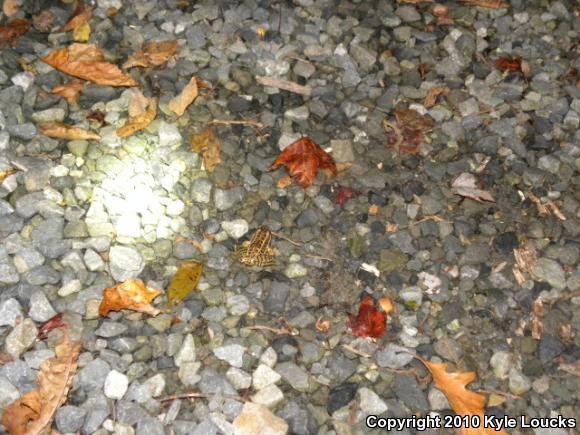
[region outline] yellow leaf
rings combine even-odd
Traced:
[[[87,22],[78,27],[75,28],[73,32],[73,38],[75,42],[87,42],[90,37],[91,32],[91,28],[88,22]]]
[[[100,136],[96,133],[77,127],[72,126],[57,122],[52,122],[43,124],[40,126],[40,130],[43,135],[50,137],[71,140],[88,140],[92,139],[96,140],[100,140]]]
[[[125,125],[117,129],[117,135],[120,137],[126,137],[131,135],[138,131],[142,130],[148,126],[155,118],[157,113],[157,103],[155,98],[148,98],[148,110],[128,120]]]
[[[193,135],[191,139],[192,151],[198,153],[202,153],[205,167],[208,172],[213,172],[221,161],[220,153],[221,145],[219,140],[212,128],[208,128],[198,134]]]
[[[126,281],[114,287],[104,289],[104,295],[99,308],[99,315],[105,316],[111,311],[118,311],[124,309],[130,309],[155,316],[161,312],[151,305],[151,301],[163,293],[157,289],[146,287],[142,280],[130,278]]]
[[[4,181],[7,177],[17,172],[17,171],[13,169],[11,169],[4,171],[0,171],[0,183]]]
[[[444,393],[448,400],[454,412],[461,416],[475,416],[479,417],[479,427],[463,427],[458,431],[462,435],[508,435],[504,430],[497,431],[491,428],[484,428],[483,425],[485,410],[484,409],[486,399],[484,395],[469,390],[465,387],[472,382],[476,377],[475,372],[456,372],[450,373],[446,371],[448,364],[433,363],[422,359],[420,359],[431,373],[436,387]]]
[[[190,81],[184,88],[181,93],[173,98],[168,104],[168,108],[179,116],[183,115],[188,106],[197,98],[198,94],[198,84],[195,76],[190,79]]]
[[[181,265],[173,277],[167,291],[169,304],[173,305],[182,301],[195,289],[199,282],[203,271],[203,266],[201,263],[193,262],[189,262]]]

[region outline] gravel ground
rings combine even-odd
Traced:
[[[319,0],[218,2],[97,0],[90,39],[119,65],[145,41],[179,40],[179,53],[162,68],[130,70],[145,94],[159,97],[159,115],[145,131],[120,139],[114,130],[125,121],[129,94],[126,89],[86,84],[76,104],[48,92],[70,78],[38,60],[44,54],[72,43],[72,32],[47,34],[34,29],[0,53],[0,171],[18,169],[0,183],[0,347],[14,359],[0,366],[0,410],[34,387],[39,364],[53,356],[54,343],[36,339],[38,326],[63,311],[81,334],[83,350],[68,402],[56,413],[55,426],[60,433],[107,434],[232,434],[244,416],[278,434],[369,434],[365,416],[401,417],[450,414],[448,402],[431,382],[424,367],[401,349],[478,374],[470,388],[494,393],[488,410],[492,415],[580,418],[578,371],[569,370],[580,355],[580,225],[580,102],[578,42],[580,10],[576,1],[511,0],[509,9],[490,10],[448,1],[452,25],[438,25],[430,3],[401,5],[392,1]],[[164,289],[183,260],[202,261],[206,267],[198,290],[173,310],[154,317],[126,311],[99,318],[97,310],[104,289],[133,276]],[[286,169],[266,171],[281,149],[303,135],[311,137],[339,162],[353,165],[333,180],[321,174],[313,186],[276,188]],[[400,154],[388,146],[382,120],[409,107],[435,120],[418,155]],[[357,338],[349,331],[347,319],[365,293],[395,301],[386,334],[377,340]],[[276,266],[250,269],[232,259],[233,250],[263,224],[299,245],[275,238]],[[215,125],[222,147],[222,164],[209,174],[189,148],[189,138],[214,119],[259,121],[264,128],[247,125]],[[100,141],[67,141],[45,138],[36,130],[41,122],[58,121],[89,127],[86,116],[96,109],[106,114]],[[177,120],[165,107],[194,74],[212,84],[215,91],[200,98]],[[450,184],[462,172],[474,173],[480,187],[493,195],[495,202],[479,202],[454,194]],[[64,25],[72,11],[65,2],[25,1],[18,16],[34,16],[47,9],[55,15],[53,29]],[[255,76],[271,76],[311,87],[310,97],[259,85]],[[522,57],[526,72],[500,72],[494,61],[503,56]],[[518,276],[514,248],[536,251],[537,261]],[[532,303],[543,300],[543,334],[532,334]],[[422,105],[433,86],[447,86],[450,91],[431,108]],[[341,186],[360,193],[340,207],[334,202]],[[569,429],[515,430],[511,433],[566,435]],[[202,393],[200,398],[161,399],[191,391]],[[154,305],[165,308],[164,295]]]

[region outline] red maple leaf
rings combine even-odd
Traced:
[[[384,334],[387,316],[386,313],[375,308],[375,301],[371,296],[365,295],[361,302],[357,316],[349,315],[349,325],[354,335],[361,337],[371,337],[376,338],[380,337]]]
[[[341,207],[343,206],[346,201],[353,198],[359,194],[359,192],[351,188],[344,186],[340,186],[337,192],[335,199],[335,204]]]
[[[313,184],[319,169],[328,170],[331,174],[336,175],[337,171],[336,164],[330,155],[323,150],[313,141],[307,136],[296,141],[283,150],[272,164],[269,170],[274,170],[285,164],[290,175],[296,176],[299,184],[304,188],[308,187]]]

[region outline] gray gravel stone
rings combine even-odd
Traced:
[[[211,196],[211,192],[213,187],[213,183],[209,179],[205,178],[198,178],[192,182],[190,190],[190,194],[193,201],[199,203],[206,204],[210,202]]]
[[[23,312],[22,307],[18,301],[14,298],[9,298],[0,304],[0,326],[8,326],[13,327],[16,325],[16,321],[19,317],[23,317]]]
[[[562,289],[566,287],[566,280],[564,271],[558,262],[547,258],[539,258],[532,268],[531,272],[535,279],[546,282],[555,288]]]
[[[229,363],[231,366],[241,368],[243,363],[243,356],[245,352],[245,348],[238,344],[231,344],[216,348],[214,351],[215,356],[220,359]]]
[[[54,317],[57,313],[52,306],[45,294],[42,290],[38,290],[31,294],[30,303],[30,309],[28,314],[34,321],[39,322],[45,322]]]
[[[289,361],[288,362],[280,363],[275,367],[275,371],[280,374],[282,378],[296,390],[305,392],[309,390],[310,386],[309,376],[307,372],[293,362]]]
[[[115,280],[122,282],[130,278],[133,278],[138,276],[144,268],[145,264],[141,255],[137,250],[131,247],[117,245],[111,247],[109,253],[110,266],[111,274]]]
[[[413,360],[413,357],[408,351],[405,347],[399,346],[395,344],[387,344],[384,349],[378,351],[376,356],[377,358],[377,363],[382,367],[386,367],[396,369],[402,368]]]
[[[10,381],[3,376],[0,376],[0,411],[2,411],[19,398],[20,394],[17,388],[9,382]]]
[[[38,330],[34,322],[31,319],[27,318],[20,323],[16,325],[6,338],[4,343],[5,351],[15,359],[18,359],[22,353],[31,348],[36,340],[38,334]]]
[[[79,370],[77,377],[78,385],[86,391],[101,390],[108,374],[111,370],[109,364],[100,358],[96,358],[96,359],[87,364],[86,366]]]
[[[109,338],[117,336],[122,334],[128,330],[128,328],[125,324],[116,322],[106,321],[101,324],[101,326],[95,331],[95,335],[100,337]]]
[[[82,426],[84,422],[86,415],[86,410],[82,408],[76,406],[68,405],[62,405],[57,411],[55,417],[55,421],[56,425],[60,432],[65,433],[74,433],[78,431]]]
[[[64,220],[61,218],[49,218],[40,223],[32,232],[32,238],[33,246],[42,254],[46,257],[54,259],[61,257],[71,249],[71,242],[68,240],[63,240],[63,236]]]

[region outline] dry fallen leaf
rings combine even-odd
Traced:
[[[493,196],[488,192],[477,188],[476,184],[476,180],[473,174],[467,173],[462,173],[452,182],[452,189],[453,193],[458,195],[472,199],[479,202],[489,201],[490,202],[495,202]]]
[[[147,97],[142,93],[140,89],[134,88],[131,93],[129,98],[128,107],[128,112],[129,118],[134,118],[145,112],[147,109],[149,101]]]
[[[485,410],[484,409],[486,399],[484,395],[469,390],[465,387],[472,382],[476,377],[475,372],[456,372],[450,373],[446,371],[448,364],[442,364],[430,362],[418,357],[431,373],[436,387],[444,393],[453,410],[457,415],[464,416],[479,416],[480,426],[476,428],[461,428],[458,432],[462,435],[508,435],[505,431],[501,430],[497,431],[491,428],[484,428],[483,425]]]
[[[376,338],[380,337],[384,334],[386,325],[387,315],[386,313],[375,308],[375,302],[373,298],[367,294],[363,298],[360,304],[357,316],[349,315],[349,325],[354,335],[361,337],[371,337]]]
[[[447,95],[450,91],[450,89],[446,86],[435,86],[430,89],[424,101],[424,105],[426,108],[430,108],[434,106],[436,104],[437,98],[438,96],[443,95]]]
[[[2,183],[8,176],[12,175],[17,172],[15,169],[8,169],[10,170],[0,171],[0,183]]]
[[[395,134],[388,136],[388,144],[399,152],[411,154],[416,154],[420,151],[419,147],[424,142],[425,134],[433,129],[434,122],[431,118],[416,111],[411,109],[401,109],[394,112],[397,125],[394,124],[385,119],[383,122],[383,126],[388,135],[391,132]]]
[[[493,9],[498,9],[507,8],[508,4],[502,0],[461,0],[466,4],[470,6],[476,6],[484,8]]]
[[[2,423],[10,435],[40,435],[49,430],[56,412],[61,405],[66,401],[77,367],[77,361],[81,347],[80,343],[70,341],[66,333],[63,339],[55,348],[56,356],[43,362],[37,378],[39,388],[29,392],[10,405],[4,412],[2,419]]]
[[[79,0],[73,13],[72,17],[63,27],[59,29],[59,32],[67,32],[78,28],[88,23],[92,16],[94,8],[90,7],[87,7],[83,1]]]
[[[28,20],[18,18],[11,21],[4,26],[0,26],[0,49],[10,45],[14,45],[20,37],[27,33],[30,23]]]
[[[519,57],[502,57],[497,59],[495,63],[496,67],[502,71],[521,72],[522,64],[522,59]]]
[[[67,100],[69,104],[75,103],[77,101],[78,95],[84,85],[84,83],[78,80],[72,80],[62,85],[58,85],[53,88],[51,92],[60,95]]]
[[[123,69],[135,67],[142,67],[147,68],[156,66],[160,66],[167,62],[176,52],[178,47],[178,42],[174,40],[173,41],[151,42],[145,45],[139,52],[134,55],[129,56],[128,60],[123,65]]]
[[[533,339],[539,340],[542,338],[544,330],[542,319],[544,315],[543,301],[541,297],[539,297],[532,303],[531,324],[531,331]]]
[[[172,306],[182,301],[195,289],[199,282],[203,271],[203,264],[196,262],[189,262],[181,265],[174,275],[169,285],[167,293],[169,305]]]
[[[309,187],[315,180],[319,169],[328,170],[332,175],[336,175],[337,171],[336,164],[330,155],[323,150],[313,141],[309,138],[305,137],[296,141],[283,150],[272,164],[269,170],[274,170],[283,165],[287,167],[288,171],[292,176],[296,176],[299,184],[304,188]]]
[[[55,68],[65,73],[94,82],[101,85],[120,86],[137,86],[138,84],[133,78],[125,74],[115,65],[106,61],[102,52],[95,44],[72,43],[69,47],[55,50],[40,59]]]
[[[559,365],[559,369],[567,373],[580,377],[580,360],[573,363],[560,363]]]
[[[169,110],[170,110],[179,116],[182,116],[185,111],[190,104],[197,98],[198,94],[199,84],[198,80],[195,76],[190,79],[190,81],[183,89],[180,94],[171,99],[168,105]]]
[[[277,183],[277,188],[281,189],[285,189],[287,187],[292,184],[292,178],[289,176],[284,176],[280,178]]]
[[[117,311],[125,309],[130,309],[136,311],[145,313],[154,316],[158,315],[161,311],[151,306],[151,301],[163,293],[157,289],[146,287],[142,280],[132,278],[114,287],[104,289],[104,295],[99,308],[99,314],[104,317],[111,311]]]
[[[194,152],[203,154],[203,159],[206,170],[210,173],[214,171],[221,161],[220,153],[221,145],[219,140],[212,128],[209,127],[200,133],[192,136],[191,140],[192,150]]]
[[[44,135],[50,137],[69,140],[100,140],[100,136],[96,133],[79,127],[76,127],[57,122],[53,122],[40,125],[40,132]]]
[[[120,137],[126,137],[131,135],[138,131],[142,130],[148,126],[155,118],[157,113],[157,102],[155,98],[148,98],[148,108],[147,110],[132,118],[129,118],[127,122],[121,127],[117,129],[117,135]]]
[[[48,33],[51,31],[54,21],[56,17],[54,13],[50,10],[45,9],[38,14],[32,17],[32,24],[34,28],[39,32],[44,33]]]

